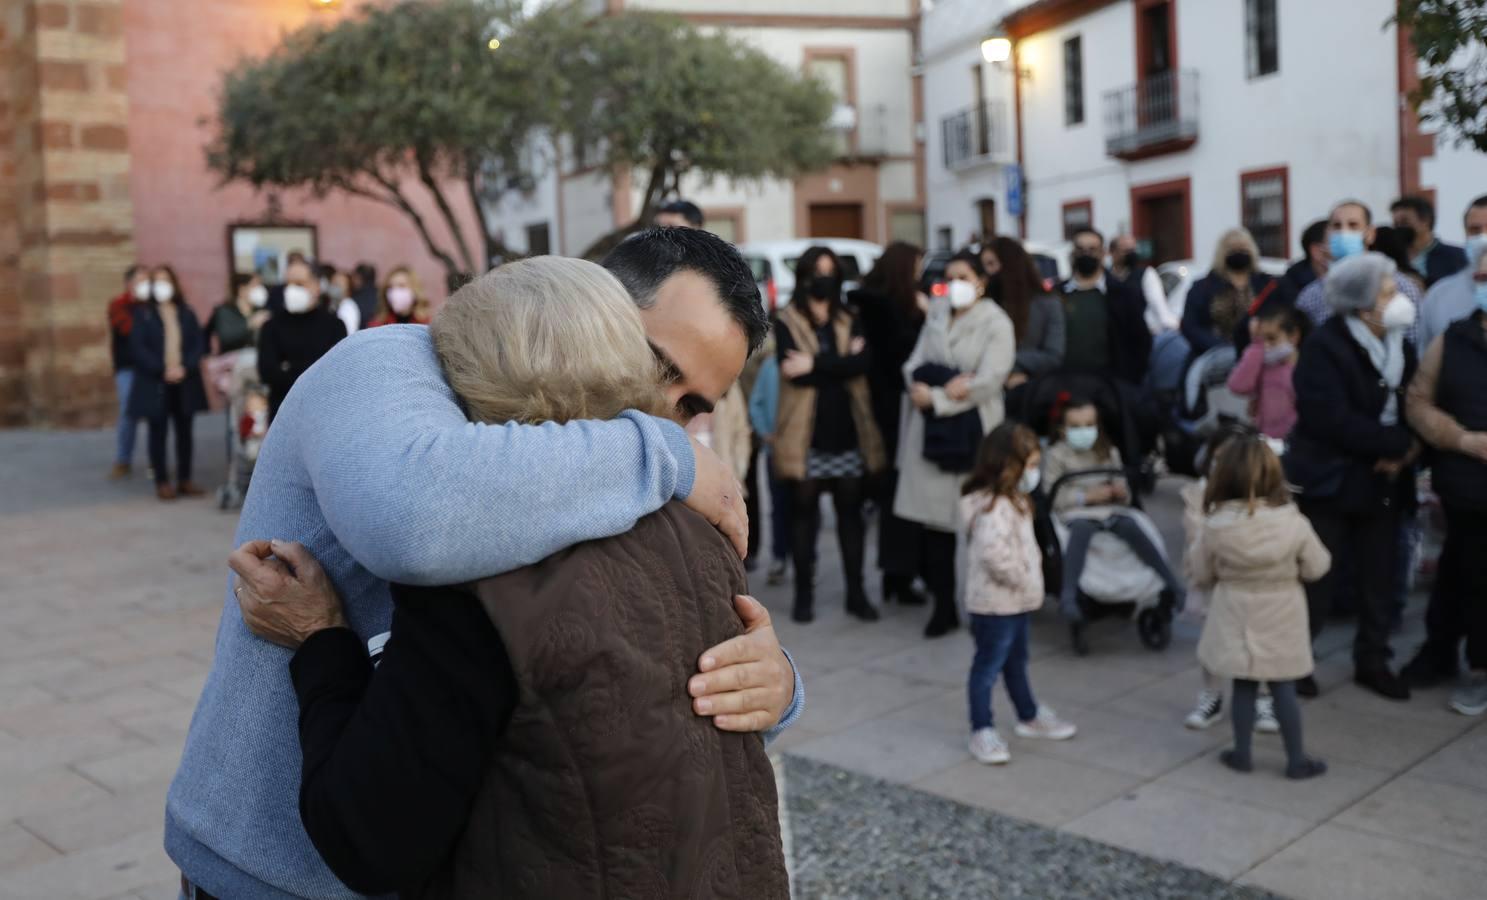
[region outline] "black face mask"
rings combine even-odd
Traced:
[[[1134,270],[1140,266],[1141,258],[1138,252],[1133,250],[1126,253],[1121,258],[1123,267],[1130,270]]]
[[[1225,256],[1225,264],[1228,269],[1235,272],[1246,271],[1250,269],[1253,263],[1253,257],[1249,252],[1240,250],[1231,252]]]
[[[1413,247],[1417,234],[1415,228],[1408,226],[1395,226],[1394,231],[1406,249]]]
[[[1072,262],[1072,266],[1076,274],[1085,278],[1094,276],[1101,269],[1101,260],[1095,256],[1076,252]]]
[[[839,295],[840,289],[836,278],[829,276],[822,276],[818,275],[811,280],[808,287],[808,295],[814,298],[824,300],[836,299]]]

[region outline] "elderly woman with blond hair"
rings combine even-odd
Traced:
[[[788,897],[772,768],[758,734],[724,733],[698,714],[677,681],[707,649],[743,630],[732,600],[746,586],[741,563],[728,542],[702,517],[674,503],[642,519],[626,534],[580,544],[526,568],[465,584],[431,588],[394,585],[392,627],[375,665],[353,630],[331,626],[304,637],[289,666],[300,705],[301,816],[305,829],[333,873],[355,892],[433,898]],[[555,256],[507,264],[464,287],[448,300],[431,326],[433,345],[447,380],[473,422],[539,424],[615,416],[628,409],[665,414],[664,373],[643,329],[640,311],[617,279],[598,265]],[[418,803],[386,816],[380,794],[389,783],[417,789]],[[288,643],[246,604],[243,620],[264,638]]]
[[[1194,358],[1223,343],[1232,342],[1238,350],[1248,343],[1248,319],[1263,306],[1282,299],[1281,282],[1259,269],[1260,255],[1256,243],[1247,229],[1235,228],[1224,233],[1216,245],[1210,272],[1193,285],[1187,296],[1182,315],[1181,332],[1189,344]]]

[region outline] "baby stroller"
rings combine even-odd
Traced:
[[[1042,439],[1051,436],[1064,403],[1070,396],[1090,397],[1098,411],[1102,430],[1119,448],[1124,468],[1099,468],[1066,473],[1054,483],[1042,486],[1036,497],[1035,531],[1042,551],[1046,592],[1061,595],[1063,582],[1063,551],[1069,539],[1069,527],[1053,512],[1058,495],[1090,480],[1123,479],[1131,505],[1124,513],[1134,520],[1159,551],[1166,555],[1162,537],[1142,510],[1138,486],[1142,472],[1139,436],[1120,387],[1098,376],[1072,373],[1053,373],[1035,381],[1028,392],[1022,418]],[[1092,537],[1077,592],[1077,614],[1071,616],[1070,631],[1073,648],[1081,657],[1090,651],[1085,623],[1114,615],[1134,616],[1142,644],[1155,651],[1169,646],[1176,603],[1158,573],[1141,561],[1127,544],[1114,534],[1103,530]]]
[[[1220,344],[1200,355],[1183,369],[1175,392],[1164,391],[1169,397],[1171,417],[1164,434],[1165,454],[1169,472],[1197,476],[1196,458],[1198,451],[1224,424],[1231,422],[1249,422],[1249,402],[1228,389],[1227,380],[1237,363],[1238,353],[1232,345]],[[1172,371],[1170,356],[1164,369],[1169,381]]]
[[[256,352],[250,349],[239,352],[225,378],[225,392],[228,398],[228,464],[226,481],[216,492],[219,509],[224,511],[241,507],[249,486],[258,453],[267,430],[269,405],[266,391],[260,383],[257,372]]]

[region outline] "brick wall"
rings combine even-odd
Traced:
[[[22,327],[6,330],[20,339],[0,338],[0,423],[72,427],[99,425],[111,419],[114,403],[104,307],[108,298],[120,291],[121,273],[133,258],[133,214],[129,190],[128,101],[122,74],[125,58],[121,0],[0,0],[0,113],[0,172],[11,167],[15,177],[0,179],[0,315]]]

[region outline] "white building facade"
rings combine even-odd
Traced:
[[[1300,232],[1342,198],[1360,198],[1384,219],[1393,198],[1416,192],[1436,199],[1440,234],[1449,241],[1462,238],[1461,213],[1474,197],[1487,193],[1487,158],[1423,133],[1402,99],[1415,82],[1416,65],[1408,44],[1388,22],[1393,0],[1039,0],[1031,3],[940,0],[924,16],[924,36],[930,230],[939,242],[960,243],[994,223],[996,230],[1050,243],[1063,241],[1074,227],[1090,223],[1108,235],[1128,230],[1145,242],[1155,261],[1194,258],[1206,264],[1222,231],[1241,224],[1251,229],[1266,256],[1296,257]],[[945,140],[968,111],[983,108],[993,137],[984,155],[980,120],[972,114],[972,152]],[[994,35],[1009,38],[1012,52],[1005,64],[980,61],[979,42]],[[1024,209],[1008,208],[1007,170],[1020,166]]]
[[[677,13],[703,29],[719,29],[760,49],[786,67],[820,78],[838,94],[837,122],[843,157],[828,170],[790,181],[739,182],[683,177],[680,194],[703,208],[708,228],[735,242],[811,237],[859,238],[884,243],[899,237],[921,243],[925,240],[924,155],[917,125],[922,120],[918,81],[913,71],[920,0],[855,0],[850,4],[828,0],[590,0],[591,11],[600,15],[638,9]],[[633,220],[643,200],[644,176],[635,173],[578,167],[570,154],[556,153],[540,140],[531,149],[539,155],[538,176],[524,191],[509,191],[493,208],[493,221],[507,245],[520,252],[548,252],[577,256],[602,235]]]

